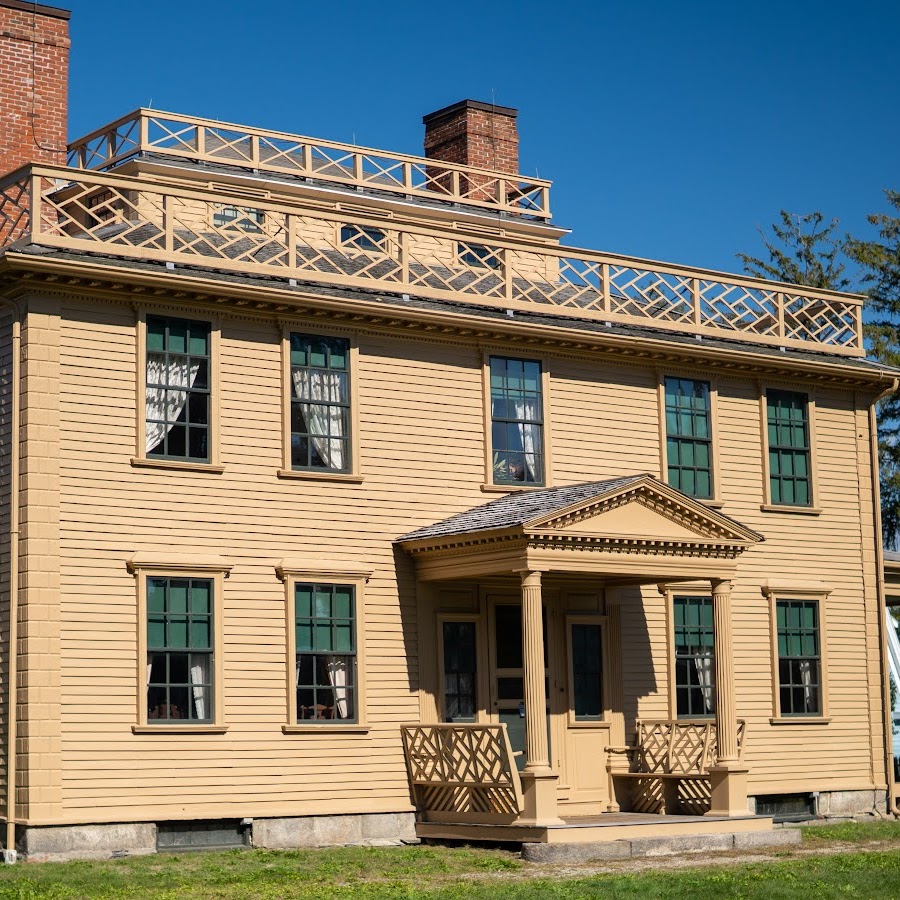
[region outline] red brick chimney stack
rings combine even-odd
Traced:
[[[69,11],[22,0],[0,0],[0,176],[29,162],[65,163],[67,139],[67,105],[69,49]]]
[[[518,174],[518,154],[517,109],[472,100],[463,100],[424,116],[425,131],[424,148],[425,156],[432,159],[513,174]]]

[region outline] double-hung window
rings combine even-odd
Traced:
[[[348,339],[291,333],[289,337],[290,367],[290,456],[292,470],[349,472],[351,468],[350,346]]]
[[[208,463],[210,459],[211,343],[211,323],[175,318],[146,316],[146,351],[145,450],[148,458]]]
[[[543,423],[544,419],[541,362],[492,356],[489,361],[490,374],[491,439],[493,484],[544,484],[545,472]]]
[[[715,687],[713,600],[707,596],[675,596],[673,602],[673,617],[676,713],[678,718],[690,718],[714,716],[715,706],[714,692]]]
[[[708,382],[668,376],[664,381],[666,436],[666,457],[668,484],[690,496],[707,499],[713,497],[712,467],[710,386]]]
[[[778,659],[778,675],[780,716],[785,717],[822,715],[821,649],[820,642],[819,602],[814,600],[775,600]]]
[[[296,715],[299,722],[335,720],[349,724],[358,720],[358,690],[356,588],[351,584],[330,584],[306,582],[295,582],[294,594]]]
[[[773,505],[796,506],[810,506],[812,502],[811,457],[809,411],[809,397],[804,393],[768,389],[766,393],[766,404],[770,501]]]
[[[213,720],[213,682],[213,640],[214,580],[205,578],[147,577],[146,590],[147,618],[147,722],[207,723]]]

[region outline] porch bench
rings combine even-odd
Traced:
[[[710,798],[709,769],[717,760],[716,726],[714,721],[702,722],[690,722],[667,720],[636,720],[636,743],[620,750],[630,756],[629,771],[617,771],[612,766],[610,770],[614,788],[618,782],[630,789],[632,811],[663,814],[675,812],[686,806],[689,812],[700,813]],[[739,755],[742,751],[746,722],[738,719],[737,741]]]

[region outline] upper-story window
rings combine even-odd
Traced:
[[[493,477],[494,484],[544,484],[542,370],[540,361],[514,359],[491,356],[490,361],[490,397],[492,422],[491,439]]]
[[[350,451],[350,347],[347,339],[291,333],[290,337],[291,465],[293,469],[348,472],[351,466]]]
[[[812,501],[811,477],[809,411],[809,397],[804,393],[771,389],[766,392],[766,405],[770,500],[773,505],[810,506]]]
[[[261,233],[265,218],[263,210],[247,207],[240,207],[232,205],[215,205],[213,215],[213,224],[215,228],[240,230],[250,233]]]
[[[346,249],[370,253],[382,253],[386,252],[387,241],[385,232],[376,227],[351,224],[344,224],[340,230],[340,244]]]
[[[146,393],[145,420],[146,452],[148,457],[208,463],[210,448],[209,434],[210,420],[210,323],[183,319],[146,316]]]
[[[463,265],[475,268],[488,268],[498,270],[502,268],[501,249],[489,247],[485,245],[463,242],[458,242],[457,247],[457,255],[459,262]]]
[[[666,458],[668,483],[684,493],[700,498],[712,498],[711,427],[710,386],[708,382],[676,377],[666,377],[665,385]]]

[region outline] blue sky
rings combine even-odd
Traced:
[[[423,114],[467,97],[519,108],[521,171],[553,180],[552,203],[555,223],[574,230],[566,244],[737,272],[736,251],[762,252],[756,227],[774,222],[780,208],[840,217],[842,229],[867,235],[866,213],[885,209],[883,188],[900,189],[900,52],[900,1],[764,0],[757,2],[572,2],[519,2],[385,3],[218,0],[154,0],[142,3],[100,0],[57,0],[73,10],[69,136],[77,137],[141,105],[398,151],[421,153]]]

